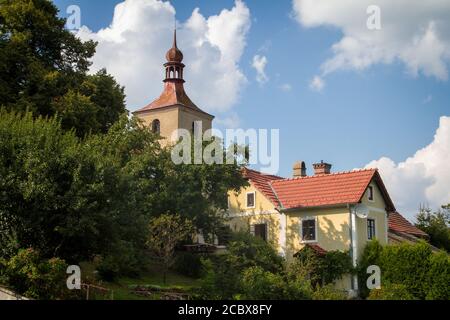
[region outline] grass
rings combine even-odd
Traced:
[[[114,300],[156,300],[160,298],[157,294],[150,297],[145,297],[133,294],[130,289],[130,286],[137,286],[152,285],[159,286],[163,288],[175,287],[179,289],[187,291],[194,288],[198,287],[200,283],[199,279],[195,279],[184,276],[172,271],[167,272],[166,285],[163,281],[163,274],[159,267],[152,265],[154,266],[149,266],[148,270],[142,274],[139,278],[124,277],[115,279],[114,282],[107,282],[103,281],[99,283],[99,285],[113,291]],[[91,263],[82,263],[81,267],[83,275],[91,279],[95,277],[95,269]]]

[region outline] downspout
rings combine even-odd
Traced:
[[[280,250],[279,254],[283,257],[286,258],[286,253],[287,231],[287,216],[285,212],[284,213],[284,208],[276,192],[271,183],[271,182],[268,183],[279,205],[274,208],[280,213],[279,220],[280,225],[279,242]]]
[[[353,206],[349,204],[347,204],[348,210],[349,208],[350,228],[350,239],[351,245],[350,249],[353,267],[355,268],[357,267],[358,247],[357,233],[356,224],[356,213]],[[358,290],[358,278],[356,274],[354,274],[352,278],[352,287],[353,291],[357,294]]]

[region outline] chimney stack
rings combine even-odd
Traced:
[[[302,177],[306,177],[306,166],[304,161],[298,161],[300,162],[296,162],[293,167],[293,177],[296,178]]]
[[[314,170],[316,175],[330,174],[332,165],[327,163],[324,163],[323,159],[320,163],[313,164]]]

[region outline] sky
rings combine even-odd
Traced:
[[[309,175],[313,173],[312,164],[322,160],[333,164],[333,172],[352,170],[356,168],[377,167],[399,211],[412,221],[420,203],[435,209],[450,201],[450,84],[448,78],[450,55],[450,2],[443,0],[359,0],[306,0],[280,1],[258,0],[174,0],[170,1],[144,0],[54,0],[62,17],[68,17],[66,10],[71,5],[79,6],[81,13],[81,28],[75,32],[83,40],[93,39],[99,42],[91,71],[105,67],[126,89],[128,110],[134,111],[158,97],[162,89],[164,55],[171,45],[175,19],[178,32],[178,45],[184,54],[186,89],[192,100],[204,110],[216,116],[214,126],[218,128],[249,128],[280,129],[280,176],[291,177],[294,161],[306,161]],[[369,29],[367,20],[373,23]]]

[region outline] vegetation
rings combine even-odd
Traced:
[[[442,208],[436,212],[432,212],[432,210],[428,208],[421,208],[419,213],[416,217],[417,222],[415,226],[427,233],[430,237],[430,243],[436,247],[446,251],[450,253],[450,204],[442,206]]]
[[[385,297],[402,299],[408,297],[419,299],[439,299],[446,300],[450,299],[450,289],[448,285],[450,282],[450,257],[445,253],[434,253],[426,242],[422,242],[418,244],[404,244],[381,247],[376,241],[372,241],[367,246],[363,254],[359,268],[361,285],[364,286],[368,275],[364,273],[369,265],[378,265],[381,269],[381,278],[382,290],[380,293],[370,292],[371,298],[381,297]],[[362,290],[362,295],[369,295],[367,290]],[[398,298],[394,295],[398,293]]]
[[[57,116],[62,122],[63,130],[74,130],[80,138],[88,133],[105,133],[126,111],[124,89],[103,69],[94,75],[86,74],[91,63],[90,59],[94,56],[96,44],[91,41],[83,42],[72,33],[65,29],[65,20],[58,17],[55,5],[49,0],[0,0],[0,105],[10,111],[22,112],[29,111],[35,116]]]
[[[147,244],[154,258],[159,262],[163,269],[163,273],[164,285],[166,282],[166,274],[175,261],[174,255],[176,246],[181,242],[192,236],[194,229],[191,221],[181,218],[180,215],[163,215],[152,219],[149,224],[149,228],[147,238]]]

